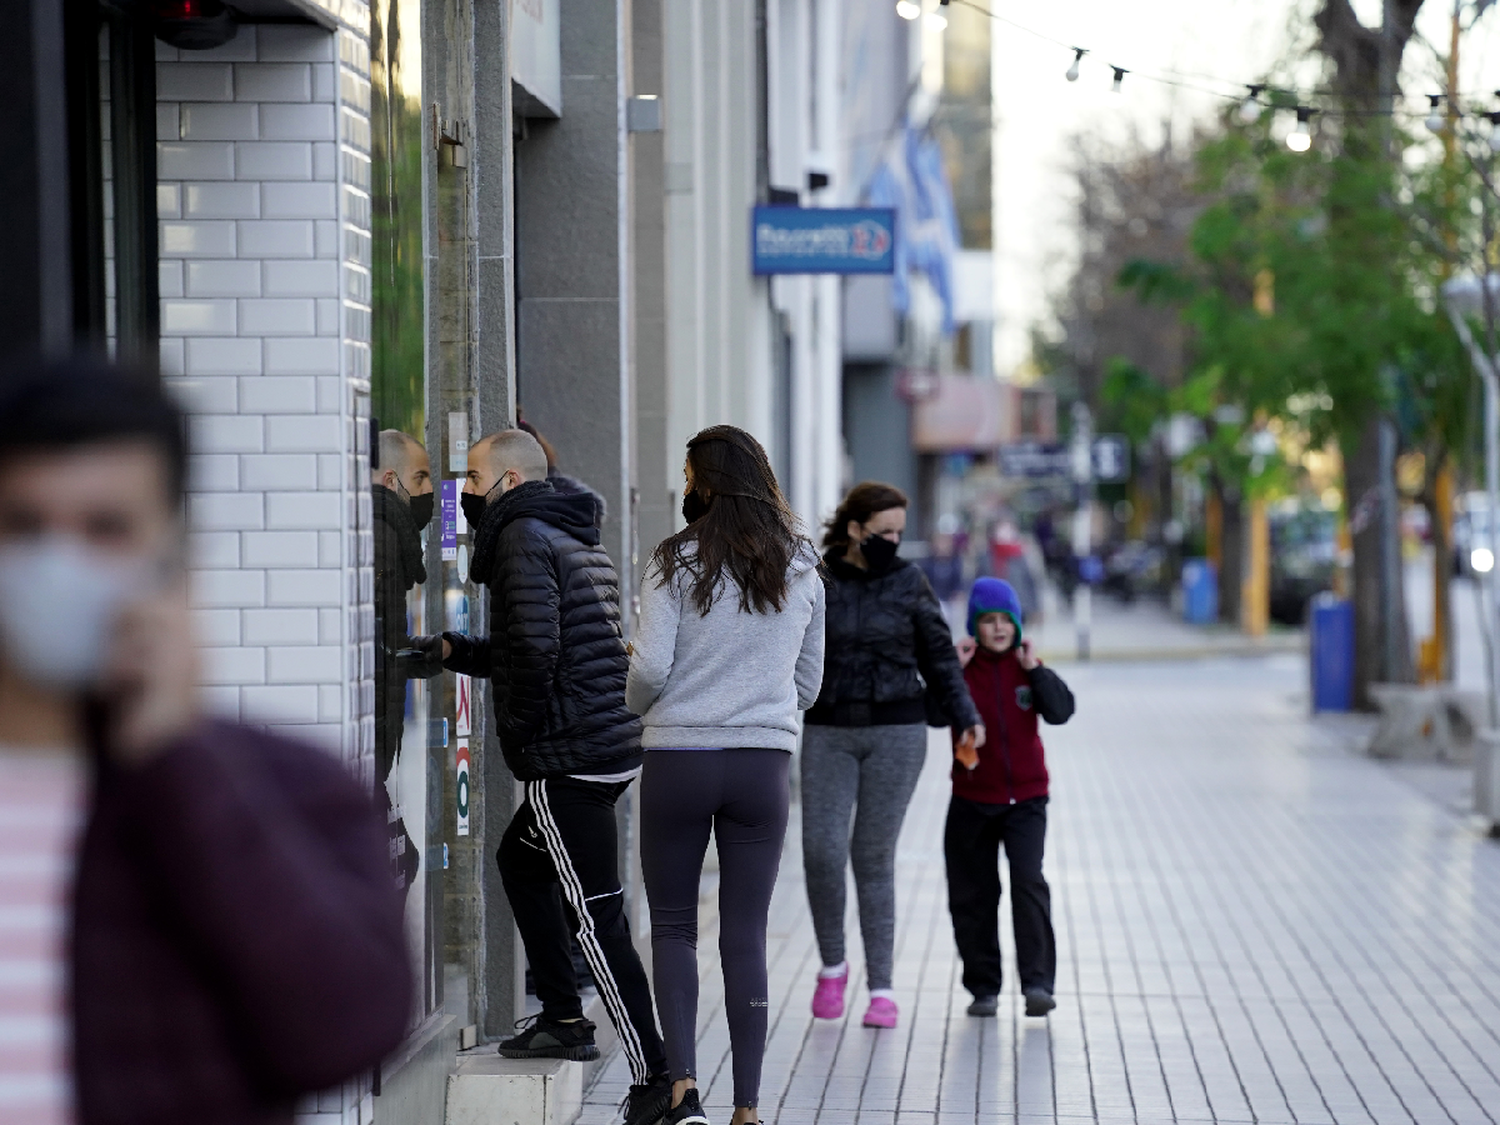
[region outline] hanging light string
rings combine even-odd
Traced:
[[[1305,128],[1307,118],[1315,114],[1328,117],[1397,117],[1422,118],[1430,131],[1438,132],[1446,126],[1449,115],[1442,107],[1450,100],[1447,95],[1397,95],[1401,97],[1423,96],[1430,102],[1423,110],[1394,106],[1390,109],[1317,108],[1305,105],[1302,94],[1295,90],[1266,83],[1237,83],[1211,75],[1167,69],[1159,72],[1144,71],[1105,61],[1104,66],[1112,72],[1112,90],[1120,93],[1126,76],[1170,87],[1193,91],[1223,100],[1240,104],[1240,118],[1245,124],[1253,123],[1264,109],[1283,109],[1297,111],[1300,130]],[[1068,82],[1078,81],[1085,56],[1092,54],[1091,50],[1057,38],[1020,23],[971,0],[945,0],[952,4],[967,7],[1029,36],[1071,52],[1074,58],[1064,74]],[[1453,106],[1451,116],[1481,119],[1500,126],[1500,113],[1484,110],[1463,111]],[[1327,98],[1336,96],[1333,91],[1313,89],[1308,97]],[[1205,85],[1204,81],[1233,87],[1232,93]],[[1459,105],[1477,99],[1460,95]],[[1500,100],[1500,90],[1494,96]],[[1267,97],[1276,99],[1274,105]]]

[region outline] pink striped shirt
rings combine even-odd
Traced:
[[[81,755],[60,751],[27,751],[0,745],[0,1120],[7,1125],[68,1125],[73,1119],[68,1051],[67,946],[69,898],[86,800],[86,772]]]

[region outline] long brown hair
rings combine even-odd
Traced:
[[[665,586],[681,571],[690,576],[692,602],[701,615],[707,616],[724,583],[725,571],[740,589],[740,608],[745,612],[781,611],[787,595],[789,567],[797,554],[811,547],[781,491],[762,445],[751,435],[735,426],[719,425],[702,430],[689,441],[687,455],[695,490],[707,503],[707,512],[682,531],[666,539],[653,551],[652,560],[659,573],[659,585]]]
[[[863,525],[880,512],[896,508],[908,508],[908,498],[899,488],[880,482],[864,481],[850,490],[834,514],[824,525],[823,546],[828,549],[845,546],[850,543],[847,526],[850,521]]]

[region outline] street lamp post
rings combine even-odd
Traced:
[[[1496,370],[1495,359],[1477,345],[1467,320],[1468,315],[1492,316],[1496,301],[1500,296],[1500,275],[1490,273],[1482,280],[1470,277],[1456,278],[1446,283],[1442,289],[1445,306],[1457,334],[1468,350],[1474,365],[1483,378],[1485,387],[1485,461],[1488,504],[1487,522],[1491,565],[1485,576],[1490,598],[1482,623],[1488,642],[1488,671],[1491,726],[1500,729],[1500,661],[1497,657],[1497,646],[1500,642],[1500,376]],[[1436,560],[1434,565],[1446,565],[1445,560]]]

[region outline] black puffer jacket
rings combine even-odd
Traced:
[[[477,531],[471,578],[489,588],[489,638],[444,633],[453,650],[445,665],[452,671],[491,678],[500,741],[508,766],[521,781],[570,774],[608,774],[628,771],[641,763],[640,722],[624,705],[628,660],[622,637],[618,578],[594,524],[595,503],[588,495],[559,495],[547,481],[522,483],[490,504]]]
[[[826,643],[823,685],[818,700],[805,719],[810,724],[849,726],[927,722],[924,694],[929,695],[941,719],[962,730],[981,721],[966,688],[949,629],[936,596],[921,569],[898,557],[889,570],[877,575],[846,562],[840,549],[825,555],[827,579]]]

